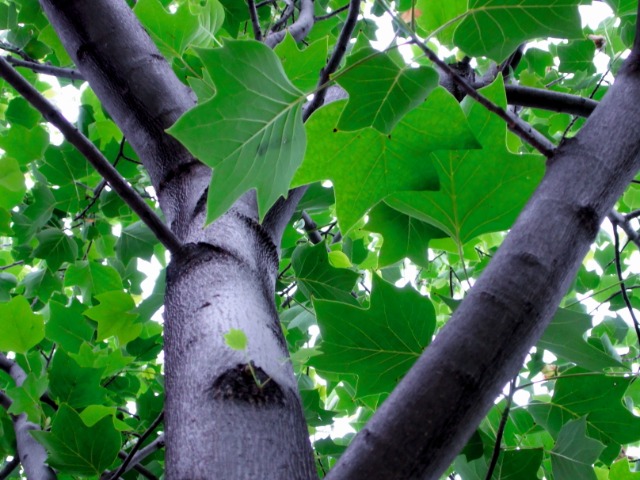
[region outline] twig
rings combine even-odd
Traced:
[[[165,247],[174,254],[180,250],[181,246],[180,242],[174,233],[170,230],[93,144],[75,127],[49,102],[4,59],[0,57],[0,75],[11,85],[34,107],[43,115],[46,120],[58,128],[69,142],[76,147],[102,176],[108,181],[111,186],[151,230]]]
[[[498,461],[501,448],[501,443],[505,428],[509,415],[510,409],[515,391],[516,391],[516,382],[517,376],[511,380],[510,385],[509,393],[506,399],[506,403],[496,435],[496,438],[491,460],[484,480],[490,480],[492,476]]]
[[[539,139],[523,128],[522,123],[514,121],[514,117],[509,115],[504,109],[495,104],[479,93],[462,77],[450,67],[447,63],[442,60],[408,27],[406,23],[393,12],[385,0],[379,0],[380,5],[385,9],[407,36],[408,35],[414,42],[432,62],[446,74],[469,96],[475,100],[488,110],[497,115],[505,121],[509,129],[540,152],[547,157],[552,157],[554,150],[539,142]]]
[[[319,21],[326,20],[341,13],[349,8],[349,4],[347,4],[327,14],[319,16],[314,17],[315,21]]]
[[[0,472],[0,480],[4,480],[10,476],[15,469],[19,466],[20,462],[19,458],[18,456],[14,456],[12,460],[6,463],[5,464]]]
[[[628,296],[622,275],[622,271],[620,255],[620,245],[618,231],[618,226],[614,225],[613,231],[614,237],[614,243],[615,265],[621,293],[626,306],[630,314],[639,345],[640,345],[640,325],[637,319],[632,305]]]
[[[633,242],[640,250],[640,234],[630,225],[629,221],[635,217],[624,216],[614,210],[609,213],[608,217],[612,224],[621,228],[625,233],[630,241]]]
[[[355,28],[360,11],[360,0],[350,0],[349,7],[349,11],[347,17],[334,48],[333,52],[325,67],[321,70],[317,90],[304,113],[304,120],[308,119],[311,114],[324,103],[330,77],[338,68],[346,52],[348,44]]]
[[[271,28],[271,31],[274,32],[281,30],[282,27],[285,26],[289,18],[291,18],[294,12],[294,4],[293,0],[284,0],[286,4],[285,9],[281,16],[281,18],[276,21]]]
[[[22,265],[24,264],[24,260],[19,260],[4,266],[0,266],[0,271],[6,270],[16,266]]]
[[[254,0],[247,0],[250,18],[254,31],[255,40],[262,41],[262,33],[259,21],[256,4]]]
[[[322,236],[317,229],[317,225],[304,210],[301,215],[304,222],[304,229],[309,239],[314,245],[322,242]]]
[[[151,435],[162,421],[164,416],[164,412],[161,412],[139,439],[129,453],[127,457],[113,475],[106,475],[104,476],[110,480],[115,480],[127,471],[127,467],[134,457],[136,453],[140,448],[145,440]]]
[[[58,67],[31,61],[17,59],[11,56],[6,56],[5,59],[11,64],[16,67],[20,67],[27,68],[37,73],[39,73],[54,76],[60,78],[65,78],[73,80],[84,80],[83,76],[78,70]]]

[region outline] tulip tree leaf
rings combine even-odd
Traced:
[[[104,368],[96,368],[82,367],[64,351],[60,349],[57,350],[51,363],[51,367],[49,372],[50,390],[52,398],[60,404],[65,403],[76,408],[82,408],[94,404],[102,404],[105,400],[107,391],[100,384]]]
[[[351,131],[370,126],[388,135],[405,114],[422,103],[430,92],[438,85],[438,75],[432,68],[424,66],[413,68],[403,62],[401,58],[394,61],[389,53],[385,55],[367,46],[358,50],[348,58],[347,65],[344,72],[337,75],[336,80],[349,93],[349,100],[341,115],[338,125],[339,130]],[[391,51],[398,56],[398,51]]]
[[[540,156],[531,154],[518,155],[509,152],[505,145],[506,125],[502,120],[477,103],[470,108],[468,120],[482,145],[482,150],[469,150],[441,151],[434,154],[434,166],[438,173],[441,189],[435,192],[402,192],[393,195],[385,200],[392,207],[440,229],[461,245],[481,234],[505,230],[509,228],[541,179],[544,171],[544,162]],[[487,97],[504,107],[506,102],[502,80],[500,79],[482,91]]]
[[[418,265],[424,267],[428,266],[427,255],[428,242],[432,239],[447,237],[444,232],[429,224],[404,214],[381,202],[369,212],[369,221],[363,229],[381,234],[384,239],[380,252],[378,264],[379,268],[390,265],[406,257]]]
[[[73,238],[65,234],[62,230],[55,228],[48,228],[41,231],[37,236],[39,243],[38,247],[34,250],[34,256],[47,260],[47,267],[52,271],[57,271],[64,262],[74,262],[78,253],[78,246]]]
[[[334,102],[315,113],[306,124],[309,140],[309,146],[303,163],[293,180],[293,186],[329,179],[333,182],[336,195],[336,208],[341,229],[346,234],[368,209],[389,195],[397,191],[434,189],[438,187],[436,171],[432,164],[431,152],[439,149],[462,148],[476,148],[478,144],[457,101],[442,88],[438,88],[429,96],[428,100],[407,114],[389,135],[385,135],[371,128],[366,128],[353,132],[341,132],[334,126],[345,102]]]
[[[302,160],[306,146],[306,137],[302,121],[302,106],[305,96],[288,79],[276,54],[264,44],[258,42],[227,40],[222,48],[207,50],[199,48],[198,53],[215,83],[217,92],[214,97],[184,114],[169,131],[199,159],[214,169],[208,192],[207,207],[207,224],[227,211],[240,196],[251,189],[256,189],[259,212],[262,218],[280,195],[286,196],[293,174]]]
[[[136,313],[132,313],[135,309],[135,303],[129,294],[119,291],[113,291],[94,296],[101,304],[90,308],[84,312],[85,315],[98,323],[98,335],[97,340],[100,341],[113,336],[117,337],[121,345],[123,345],[136,338],[142,330],[142,324],[135,322],[139,315]]]
[[[577,479],[596,480],[593,464],[605,447],[602,443],[592,438],[587,435],[587,424],[585,416],[581,418],[567,422],[560,431],[554,447],[550,453],[553,474],[555,480],[572,480]]]
[[[581,0],[470,0],[466,16],[456,30],[454,36],[454,43],[470,56],[486,56],[500,62],[508,57],[522,42],[539,37],[578,38],[583,36],[578,8]]]
[[[45,334],[43,317],[33,313],[29,303],[24,296],[20,296],[15,297],[8,302],[0,304],[0,351],[12,351],[18,353],[25,353],[43,339]]]
[[[318,81],[318,73],[324,66],[326,61],[328,46],[326,38],[318,40],[309,45],[303,50],[299,50],[294,39],[288,31],[283,41],[274,48],[274,52],[277,54],[290,81],[299,89],[306,92],[313,90],[316,86]]]
[[[333,301],[315,300],[314,305],[322,337],[321,349],[322,355],[311,358],[311,364],[321,371],[357,376],[357,397],[390,392],[413,364],[431,341],[435,328],[435,310],[430,300],[409,287],[398,289],[374,275],[370,309],[366,309]]]
[[[292,256],[292,265],[295,272],[299,288],[303,294],[309,298],[329,299],[352,304],[356,302],[351,293],[356,281],[359,277],[358,273],[351,270],[331,266],[325,244],[321,243],[315,246],[303,245],[297,247]]]
[[[66,351],[70,353],[77,353],[84,342],[91,340],[94,330],[83,316],[83,313],[86,307],[75,300],[71,305],[66,306],[53,300],[49,302],[50,317],[45,326],[45,331],[48,339],[55,342]]]
[[[65,473],[87,476],[99,476],[109,467],[116,458],[121,445],[121,437],[114,425],[112,416],[105,417],[90,427],[86,425],[76,411],[67,405],[62,405],[58,411],[53,421],[50,432],[35,431],[31,432],[38,441],[43,444],[49,453],[47,463],[53,467]]]
[[[547,328],[539,342],[538,346],[546,349],[564,359],[572,362],[583,368],[595,371],[599,371],[613,367],[624,367],[619,361],[588,343],[583,337],[586,331],[592,327],[591,317],[586,314],[560,308]]]
[[[576,367],[567,371],[556,380],[553,396],[549,403],[533,403],[527,408],[535,420],[553,435],[558,435],[565,423],[586,416],[589,435],[607,445],[617,445],[640,441],[640,419],[624,406],[622,399],[634,377],[595,375],[584,375],[585,370]]]
[[[10,397],[13,402],[7,411],[12,414],[18,414],[25,413],[30,421],[38,424],[41,420],[43,413],[40,397],[44,394],[48,385],[47,377],[38,377],[33,372],[28,374],[21,386],[7,389],[6,394]]]

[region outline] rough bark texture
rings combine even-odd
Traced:
[[[69,54],[146,166],[169,225],[185,246],[173,259],[167,275],[165,323],[166,410],[166,479],[247,478],[279,478],[304,479],[316,476],[307,429],[297,391],[297,386],[274,305],[274,287],[278,264],[277,247],[280,234],[293,208],[288,203],[270,217],[275,228],[268,231],[259,226],[255,196],[247,193],[225,216],[204,230],[204,200],[211,172],[163,131],[195,102],[191,91],[180,82],[123,0],[40,0]],[[246,352],[235,352],[225,345],[224,334],[233,328],[244,330],[250,342]]]
[[[577,136],[563,145],[549,161],[545,177],[518,219],[496,255],[455,313],[422,356],[353,442],[327,477],[331,479],[436,479],[448,467],[482,420],[505,385],[519,370],[529,349],[536,343],[551,319],[598,231],[600,224],[640,167],[640,133],[637,128],[640,117],[640,60],[636,50],[629,58],[613,86]]]

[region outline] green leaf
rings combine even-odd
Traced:
[[[550,403],[533,403],[527,408],[537,422],[549,431],[553,435],[557,435],[566,422],[586,416],[589,429],[589,435],[597,439],[606,445],[619,445],[640,440],[640,419],[623,406],[622,399],[632,379],[628,377],[597,375],[585,375],[586,371],[577,367],[569,370],[556,380],[553,396]]]
[[[318,73],[324,66],[326,62],[328,47],[328,43],[326,38],[318,40],[309,45],[303,50],[299,50],[294,39],[288,31],[283,41],[274,48],[274,52],[278,55],[287,76],[292,83],[302,91],[308,92],[314,89],[318,81]]]
[[[37,111],[22,97],[19,97],[12,99],[5,113],[6,119],[11,123],[20,125],[28,129],[35,127],[41,119],[41,114]]]
[[[56,301],[49,301],[50,317],[45,326],[45,332],[48,339],[56,343],[66,351],[72,353],[77,353],[84,342],[91,340],[94,330],[83,316],[83,313],[86,307],[77,301],[73,301],[70,305],[66,306]]]
[[[243,330],[235,329],[230,329],[224,336],[225,342],[231,349],[239,351],[243,351],[247,349],[248,340],[246,335]]]
[[[380,252],[378,267],[380,268],[391,265],[404,258],[408,258],[419,266],[427,267],[428,263],[427,254],[428,242],[432,239],[447,237],[445,233],[429,224],[413,218],[398,211],[381,202],[369,213],[369,221],[363,229],[381,234],[384,239]]]
[[[44,338],[44,321],[42,316],[33,313],[29,304],[25,297],[20,295],[15,297],[7,303],[0,304],[0,351],[10,351],[23,354],[36,345]]]
[[[456,148],[476,148],[478,144],[456,100],[442,88],[437,88],[424,103],[407,114],[395,128],[391,135],[384,135],[372,128],[367,128],[354,132],[342,132],[335,128],[337,117],[345,102],[335,102],[314,113],[306,124],[309,140],[309,144],[304,162],[296,174],[292,186],[297,186],[320,180],[332,180],[336,194],[336,208],[341,230],[345,235],[367,211],[385,197],[397,191],[435,189],[438,185],[436,174],[430,155],[433,150]]]
[[[135,304],[131,296],[125,292],[117,291],[113,291],[94,296],[101,303],[98,306],[87,309],[83,314],[85,315],[98,323],[98,331],[97,340],[100,341],[113,336],[117,337],[120,345],[124,345],[138,336],[142,330],[142,323],[136,323],[138,313],[132,313],[135,309]]]
[[[450,44],[453,38],[455,27],[462,19],[467,9],[467,0],[449,0],[445,1],[439,0],[417,0],[416,5],[417,14],[416,19],[417,24],[429,34],[433,34],[437,30],[437,37],[442,43]]]
[[[41,126],[36,126],[30,130],[18,124],[14,125],[0,137],[0,146],[5,152],[7,157],[14,158],[20,165],[25,165],[34,160],[40,160],[43,156],[46,148],[49,142],[49,136],[46,130]]]
[[[57,271],[64,262],[74,262],[78,254],[78,245],[72,237],[65,234],[62,230],[55,228],[48,228],[37,234],[37,238],[40,243],[33,253],[36,258],[41,258],[47,260],[47,267],[53,272]]]
[[[158,242],[157,238],[143,222],[139,221],[134,223],[123,229],[119,238],[116,244],[116,251],[118,256],[126,267],[132,258],[137,257],[150,260],[154,252],[154,247]]]
[[[12,414],[18,415],[24,412],[30,421],[36,424],[40,424],[43,414],[40,398],[47,390],[48,382],[46,376],[38,377],[33,372],[28,374],[21,386],[6,389],[6,394],[10,397],[13,402],[7,411]]]
[[[346,68],[335,76],[337,81],[349,94],[349,100],[341,115],[338,125],[339,130],[351,131],[370,126],[385,134],[389,134],[400,120],[411,110],[424,102],[430,92],[438,86],[438,74],[430,67],[420,66],[415,68],[405,63],[397,50],[385,54],[369,47],[365,47],[358,50],[348,58]]]
[[[545,331],[538,345],[566,360],[570,361],[586,369],[594,371],[600,371],[607,368],[618,367],[625,367],[621,362],[588,343],[583,337],[588,329],[592,328],[591,317],[587,314],[559,308],[552,321]]]
[[[31,432],[38,441],[43,444],[49,453],[47,463],[61,472],[71,474],[91,476],[98,476],[114,462],[121,446],[121,436],[114,427],[112,417],[106,417],[89,428],[77,413],[67,405],[62,405],[55,416],[50,432],[35,431]]]
[[[223,48],[197,51],[216,85],[217,93],[213,98],[187,112],[168,130],[199,159],[214,169],[208,193],[207,206],[207,223],[211,222],[227,211],[238,198],[250,189],[255,189],[261,219],[280,196],[286,196],[294,173],[303,158],[306,145],[306,138],[302,121],[302,104],[305,97],[287,78],[278,58],[270,48],[260,42],[227,40]]]
[[[325,244],[321,243],[315,246],[303,245],[298,246],[292,255],[291,262],[297,278],[298,287],[303,294],[309,298],[319,298],[333,300],[353,304],[358,302],[350,295],[359,274],[349,269],[336,268],[330,265]]]
[[[84,301],[89,302],[92,295],[98,295],[110,291],[123,289],[122,281],[117,271],[112,267],[92,261],[81,261],[73,264],[68,267],[65,273],[64,282],[64,286],[76,286],[80,287]]]
[[[17,278],[13,275],[8,273],[0,272],[0,302],[8,302],[11,298],[10,291],[17,286]]]
[[[554,448],[550,451],[552,469],[555,480],[596,480],[593,464],[605,447],[601,442],[587,436],[587,428],[586,417],[570,421],[565,424],[559,434]]]
[[[208,0],[203,3],[199,2],[198,11],[192,12],[189,5],[185,3],[180,4],[174,13],[169,13],[158,0],[139,0],[136,5],[134,11],[164,56],[168,58],[181,57],[188,47],[209,46],[212,42],[213,36],[221,26],[224,19],[224,10],[218,0]]]
[[[350,376],[358,376],[357,397],[391,392],[396,385],[431,341],[435,328],[435,311],[430,300],[409,287],[398,289],[374,275],[370,307],[366,309],[333,301],[315,300],[314,305],[322,337],[321,349],[322,355],[311,358],[310,363],[319,370]]]
[[[20,203],[24,196],[26,191],[24,176],[16,160],[8,157],[4,157],[0,159],[0,207],[9,210]]]
[[[406,214],[433,225],[446,233],[460,245],[481,234],[505,230],[509,228],[537,186],[544,172],[544,163],[540,155],[510,153],[505,146],[506,125],[503,121],[480,105],[473,103],[468,116],[469,123],[483,147],[479,150],[436,152],[433,156],[441,187],[438,192],[402,192],[393,195],[385,200],[392,207]],[[489,99],[504,107],[506,103],[503,83],[500,79],[482,91]]]
[[[522,42],[539,37],[578,38],[583,36],[578,8],[581,0],[470,0],[467,15],[455,31],[454,43],[467,54],[474,57],[485,56],[499,62],[507,58]]]
[[[609,480],[640,480],[640,472],[635,471],[631,472],[628,458],[622,458],[611,465],[609,476]]]
[[[596,68],[594,64],[594,59],[596,47],[592,40],[579,40],[573,41],[566,45],[558,45],[558,56],[560,59],[559,72],[574,73],[580,71],[585,71],[590,75],[596,73]]]
[[[103,368],[88,368],[82,367],[73,359],[62,350],[58,349],[55,353],[49,372],[50,390],[51,396],[60,404],[65,403],[76,408],[82,408],[94,404],[102,404],[105,400],[107,391],[99,384],[102,377]]]

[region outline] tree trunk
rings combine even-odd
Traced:
[[[178,79],[123,0],[44,0],[40,2],[70,55],[142,161],[151,178],[167,223],[185,246],[172,260],[167,276],[165,327],[166,414],[166,479],[254,478],[280,478],[303,479],[316,477],[308,433],[292,369],[274,303],[279,237],[292,206],[281,202],[268,229],[259,225],[254,194],[247,194],[221,219],[203,230],[206,190],[211,170],[193,158],[179,143],[163,131],[196,102],[190,91]],[[241,329],[248,337],[248,350],[238,352],[228,348],[223,335],[231,329]]]

